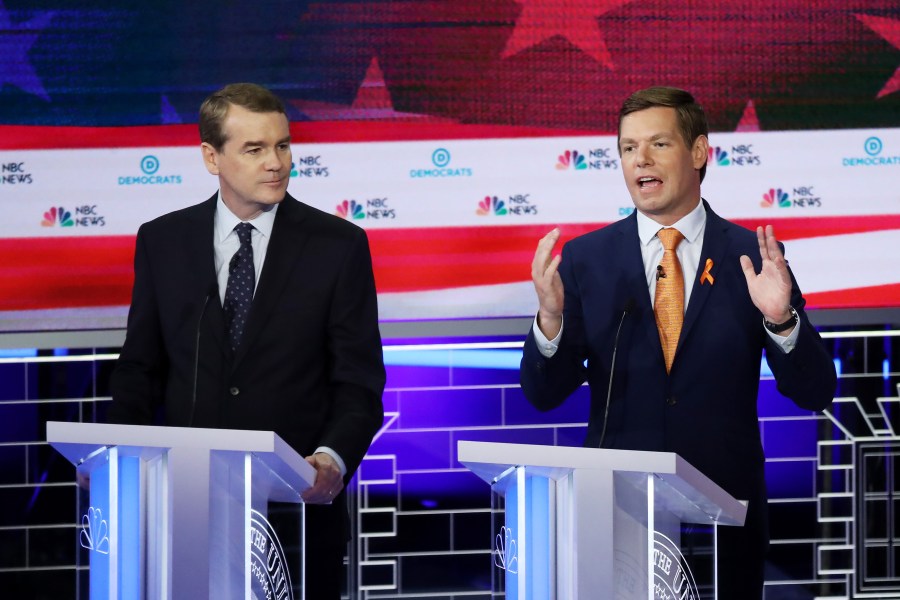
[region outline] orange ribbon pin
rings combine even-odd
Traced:
[[[712,259],[708,258],[706,261],[704,270],[701,275],[700,280],[701,286],[707,280],[711,286],[714,284],[714,278],[711,273],[711,270],[714,264]]]

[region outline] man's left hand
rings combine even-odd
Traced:
[[[783,254],[779,247],[771,224],[764,228],[757,227],[757,235],[762,263],[762,270],[757,274],[749,257],[745,255],[740,257],[741,266],[745,275],[751,300],[769,323],[783,323],[791,318],[790,310],[791,280]]]
[[[306,458],[307,462],[316,469],[316,477],[314,485],[302,493],[301,497],[306,503],[315,504],[330,504],[344,487],[340,469],[333,457],[326,453],[320,452]]]

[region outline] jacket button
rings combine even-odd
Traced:
[[[236,396],[240,394],[240,391],[238,387],[230,387],[229,391],[232,396]]]
[[[675,406],[677,403],[677,399],[673,396],[674,397],[669,397],[666,402],[668,406]]]

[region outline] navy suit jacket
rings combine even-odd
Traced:
[[[166,425],[263,430],[273,430],[299,453],[307,457],[319,446],[330,446],[345,461],[348,481],[358,466],[383,421],[382,395],[385,376],[377,317],[377,300],[366,232],[355,225],[301,203],[288,195],[279,205],[265,259],[240,347],[233,354],[228,345],[214,266],[214,218],[217,195],[200,204],[159,217],[139,228],[136,244],[134,285],[125,343],[111,381],[113,401],[106,416],[111,422],[149,424],[162,406]],[[340,501],[323,509],[332,525],[340,527]]]
[[[786,355],[772,342],[763,327],[763,316],[751,301],[739,257],[749,255],[759,273],[761,262],[756,234],[716,216],[705,202],[707,219],[701,257],[670,375],[666,371],[640,250],[636,214],[570,241],[564,246],[559,271],[565,288],[564,327],[558,351],[550,360],[541,355],[531,332],[525,345],[520,375],[524,395],[540,410],[550,410],[561,403],[586,380],[592,394],[585,446],[596,447],[600,443],[615,335],[627,303],[635,306],[624,319],[620,333],[604,448],[676,452],[738,499],[765,502],[764,459],[758,423],[757,404],[761,358],[764,348],[779,391],[804,409],[821,410],[832,401],[837,381],[833,361],[803,310],[805,302],[794,280],[790,304],[800,313],[799,336],[795,349]],[[712,262],[713,284],[699,281],[708,257]]]

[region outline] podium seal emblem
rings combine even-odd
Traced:
[[[250,544],[251,594],[252,600],[293,600],[293,589],[282,546],[274,530],[266,518],[259,511],[252,510],[251,515]]]

